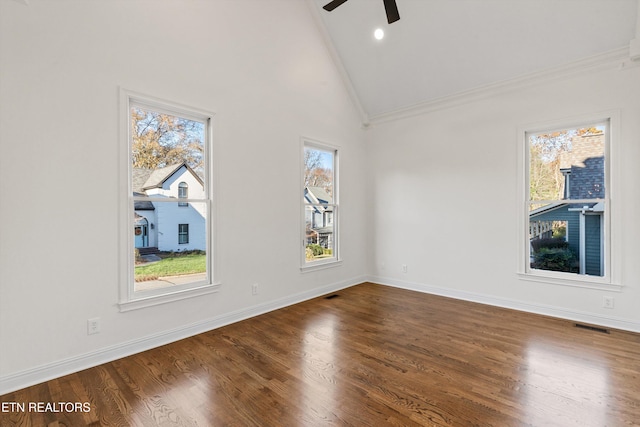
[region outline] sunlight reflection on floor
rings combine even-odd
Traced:
[[[564,344],[534,340],[529,345],[526,352],[527,381],[523,391],[527,395],[525,400],[527,415],[526,419],[534,425],[539,421],[556,420],[558,426],[602,426],[607,425],[606,410],[609,394],[608,362],[599,353],[597,349],[573,348],[568,344]]]
[[[337,387],[334,372],[337,368],[336,352],[338,344],[337,319],[335,315],[328,313],[324,313],[308,325],[303,342],[304,359],[302,367],[302,374],[306,381],[307,386],[303,388],[303,398],[306,403],[305,407],[309,408],[314,414],[308,414],[310,420],[324,419],[329,420],[335,417],[331,410],[335,407],[336,401],[335,391]]]

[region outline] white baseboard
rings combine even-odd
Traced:
[[[376,276],[368,276],[367,281],[373,283],[452,298],[531,313],[537,314],[616,329],[640,333],[640,323],[625,319],[565,309],[558,307],[529,303],[521,301],[496,297],[448,288],[444,288],[423,284]]]
[[[358,277],[349,280],[338,282],[299,293],[275,300],[211,318],[198,322],[144,337],[68,358],[26,370],[0,377],[0,395],[6,394],[27,387],[128,356],[202,333],[227,325],[301,302],[364,282],[366,277]]]

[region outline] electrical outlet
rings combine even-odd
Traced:
[[[100,332],[100,318],[93,318],[87,320],[87,335],[96,334]]]
[[[604,296],[603,299],[603,306],[604,308],[613,309],[614,307],[614,297],[606,296]]]
[[[408,269],[406,264],[403,264],[402,267],[402,271],[403,273],[407,273]]]
[[[257,283],[253,283],[251,288],[252,294],[253,295],[257,295],[259,292],[259,287]]]

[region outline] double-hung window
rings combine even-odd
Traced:
[[[302,146],[302,242],[302,269],[333,264],[339,261],[339,239],[338,166],[338,148],[329,145],[303,139]]]
[[[523,246],[523,272],[530,277],[546,278],[588,283],[608,283],[611,279],[611,236],[610,191],[611,164],[609,160],[610,130],[610,119],[587,122],[577,126],[546,128],[525,133],[525,156],[526,168],[523,192],[526,196],[524,215]]]
[[[214,291],[212,269],[212,228],[211,125],[212,115],[198,110],[136,94],[122,91],[123,122],[127,124],[123,134],[127,151],[122,156],[123,170],[126,170],[127,196],[123,241],[126,271],[122,271],[121,298],[121,311]]]
[[[179,224],[178,227],[178,243],[181,244],[189,244],[189,224]]]

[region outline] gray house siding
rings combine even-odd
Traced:
[[[586,254],[585,269],[585,274],[599,276],[603,275],[601,269],[601,215],[585,215],[585,250]]]

